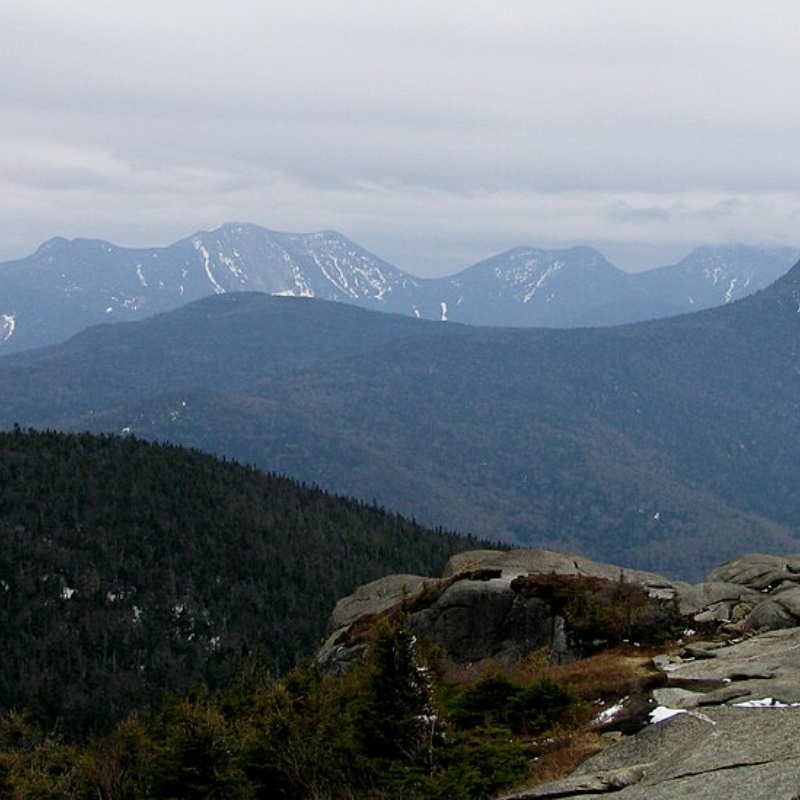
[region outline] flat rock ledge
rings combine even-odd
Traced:
[[[652,662],[664,674],[664,683],[648,695],[631,698],[636,731],[643,718],[658,719],[632,735],[622,736],[631,708],[620,702],[619,718],[605,716],[599,728],[617,740],[564,779],[506,796],[505,800],[527,800],[535,798],[602,798],[611,794],[633,800],[674,800],[678,798],[800,800],[800,556],[748,555],[726,561],[710,573],[706,581],[692,586],[654,574],[549,551],[524,550],[506,552],[479,550],[453,556],[441,578],[408,575],[390,576],[362,587],[338,604],[329,624],[329,638],[317,656],[324,669],[341,671],[366,648],[357,634],[375,619],[402,608],[418,633],[445,644],[450,655],[465,661],[487,657],[518,658],[539,647],[559,647],[558,619],[537,600],[514,591],[511,584],[521,577],[546,574],[573,575],[639,584],[652,598],[675,604],[686,623],[686,640],[679,651],[658,656]]]
[[[686,712],[649,727],[635,736],[623,740],[585,762],[568,778],[507,796],[502,800],[531,800],[543,798],[603,798],[610,794],[628,800],[675,800],[680,797],[698,800],[732,800],[762,798],[773,800],[798,800],[800,796],[800,743],[797,732],[800,721],[800,708],[745,708],[715,707],[699,712]]]
[[[796,736],[800,725],[800,627],[765,632],[740,641],[697,643],[684,647],[680,653],[657,656],[653,663],[666,675],[666,685],[653,691],[649,703],[653,719],[663,719],[614,744],[579,767],[570,777],[509,796],[504,800],[526,800],[534,798],[587,798],[608,796],[672,800],[676,798],[723,798],[730,800],[761,798],[800,800],[800,737]],[[603,726],[614,730],[613,720]]]

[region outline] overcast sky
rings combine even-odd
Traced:
[[[620,266],[634,269],[666,263],[699,243],[735,241],[800,244],[800,2],[658,0],[421,0],[313,2],[306,0],[0,0],[0,261],[26,255],[51,236],[104,238],[126,246],[159,246],[227,221],[246,221],[289,232],[337,229],[385,259],[417,275],[447,274],[512,246],[594,244]]]

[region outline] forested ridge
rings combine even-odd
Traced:
[[[129,711],[159,700],[166,690],[180,694],[197,685],[220,687],[253,658],[274,675],[285,671],[317,646],[335,601],[363,583],[389,573],[439,574],[450,554],[477,546],[476,540],[426,528],[369,504],[343,499],[278,476],[181,448],[113,437],[15,430],[0,436],[0,711],[24,709],[30,719],[46,727],[58,724],[75,734],[106,729]]]
[[[231,457],[388,508],[424,522],[529,546],[576,553],[696,581],[721,560],[745,551],[794,552],[800,546],[797,445],[800,440],[800,364],[797,350],[800,296],[800,264],[768,289],[725,307],[654,322],[596,330],[478,329],[382,314],[320,301],[238,294],[209,298],[143,322],[95,327],[59,346],[0,358],[0,424],[101,432],[131,431],[142,438],[172,442]]]

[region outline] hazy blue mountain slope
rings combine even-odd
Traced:
[[[410,315],[411,308],[407,295],[414,295],[415,280],[337,233],[291,234],[271,231],[257,226],[234,223],[200,233],[165,248],[135,249],[121,248],[104,241],[52,239],[26,259],[0,264],[0,280],[7,279],[32,298],[47,293],[46,312],[39,315],[50,319],[44,328],[33,315],[17,310],[22,296],[0,296],[0,314],[16,314],[16,332],[3,343],[5,353],[53,343],[94,324],[139,319],[211,295],[230,292],[251,291],[316,297],[354,303],[367,302],[389,311],[399,304]],[[395,303],[397,293],[403,296]]]
[[[726,304],[735,301],[766,287],[784,275],[800,259],[800,253],[793,248],[760,246],[730,245],[697,248],[677,264],[646,271],[633,276],[636,283],[651,297],[663,297],[681,311],[688,312]]]
[[[567,330],[469,328],[374,314],[334,304],[279,298],[220,297],[202,301],[184,310],[130,326],[139,338],[138,391],[121,390],[127,361],[119,352],[120,328],[97,328],[61,347],[0,359],[0,382],[12,388],[0,402],[0,421],[116,431],[179,442],[230,455],[415,515],[417,519],[535,545],[580,551],[592,556],[694,577],[726,556],[749,549],[787,551],[798,548],[800,460],[800,365],[797,352],[800,323],[800,266],[773,286],[743,301],[692,315],[617,328]],[[235,346],[222,321],[238,303],[253,303],[251,320],[244,314],[238,342],[246,342],[251,325],[274,331],[253,347]],[[89,361],[104,365],[108,381],[98,390],[86,376],[64,385],[70,375],[83,375]],[[331,315],[348,333],[339,347],[331,333]],[[293,353],[315,353],[319,347],[327,356],[302,360]],[[169,358],[186,368],[174,377]]]
[[[10,353],[61,342],[88,326],[101,323],[138,320],[210,295],[248,291],[326,299],[420,318],[499,326],[546,327],[602,326],[679,314],[729,302],[765,286],[787,271],[800,254],[792,248],[730,246],[701,248],[676,265],[637,274],[626,273],[613,266],[597,251],[583,246],[554,251],[520,246],[445,278],[420,279],[405,273],[332,230],[307,234],[281,233],[250,224],[230,223],[210,231],[202,231],[167,247],[143,249],[122,248],[103,241],[54,239],[42,245],[32,256],[0,265],[0,353]]]
[[[316,302],[301,298],[279,298],[257,293],[240,293],[208,298],[138,323],[108,324],[88,329],[62,345],[6,356],[0,360],[6,387],[0,406],[0,418],[3,423],[90,413],[160,391],[165,387],[191,387],[199,385],[233,393],[267,375],[290,373],[304,366],[363,353],[371,353],[393,339],[425,332],[436,334],[443,326],[396,315],[376,315],[341,304]]]
[[[610,264],[596,249],[576,247],[564,250],[545,250],[533,248],[517,248],[477,264],[452,277],[439,279],[425,287],[433,296],[440,298],[440,312],[448,319],[470,324],[516,326],[568,327],[574,319],[592,314],[592,310],[615,304],[624,310],[646,301],[645,293],[631,280],[629,275]]]

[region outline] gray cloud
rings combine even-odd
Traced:
[[[744,0],[705,0],[679,6],[665,0],[580,2],[503,0],[494,3],[406,0],[401,4],[299,0],[293,4],[211,0],[49,2],[0,0],[0,210],[6,223],[0,242],[0,259],[23,255],[50,235],[100,236],[131,245],[164,242],[230,219],[249,220],[275,229],[308,230],[336,227],[409,271],[441,273],[515,244],[594,244],[619,253],[674,253],[676,247],[711,241],[796,241],[797,210],[800,205],[800,108],[794,100],[800,53],[794,42],[800,9],[793,1],[774,0],[769,13]]]

